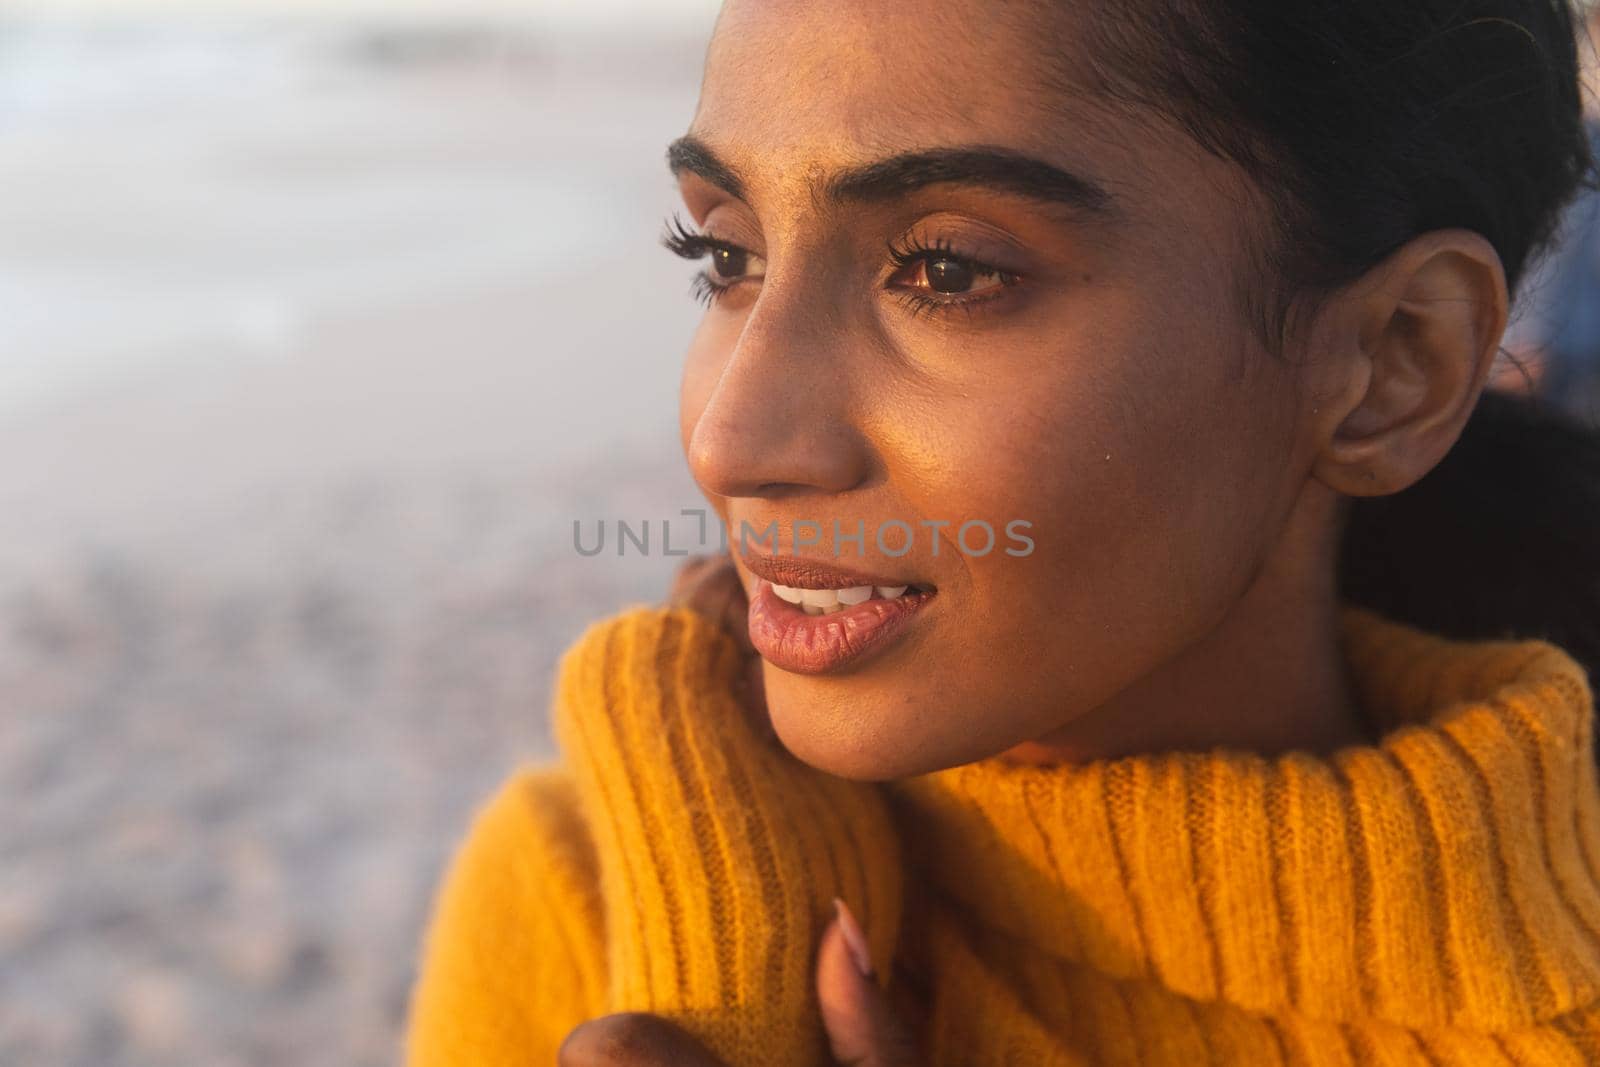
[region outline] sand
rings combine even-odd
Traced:
[[[664,591],[672,560],[576,556],[572,520],[662,518],[699,502],[676,447],[675,392],[681,354],[699,311],[686,296],[689,270],[654,243],[674,197],[660,154],[691,118],[699,55],[692,37],[613,46],[478,29],[450,35],[298,27],[285,72],[244,33],[220,82],[178,64],[178,88],[32,109],[0,135],[0,309],[0,695],[0,1063],[37,1065],[258,1064],[356,1067],[394,1062],[423,919],[442,867],[476,807],[518,762],[551,758],[546,705],[556,657],[588,621]],[[171,26],[138,46],[204,58],[227,45]]]

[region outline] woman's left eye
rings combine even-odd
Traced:
[[[900,269],[891,281],[910,288],[922,289],[944,296],[968,295],[1007,285],[1004,272],[974,261],[934,253],[920,256]]]
[[[956,252],[941,239],[932,245],[889,245],[889,256],[897,268],[886,286],[905,299],[914,312],[953,310],[971,311],[980,304],[1003,295],[1001,291],[1018,282],[1018,275]]]

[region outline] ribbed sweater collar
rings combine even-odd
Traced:
[[[1600,801],[1592,752],[1593,697],[1583,669],[1556,646],[1536,640],[1460,641],[1437,636],[1348,604],[1340,608],[1343,646],[1358,699],[1380,729],[1380,741],[1322,757],[1299,751],[1271,758],[1224,749],[1043,767],[990,760],[891,783],[901,833],[929,884],[1002,945],[1010,941],[1117,977],[1152,979],[1187,997],[1227,1000],[1253,1012],[1292,1010],[1321,1019],[1376,1017],[1404,1025],[1509,1029],[1551,1018],[1592,999],[1600,988]]]

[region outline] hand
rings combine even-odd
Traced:
[[[837,901],[838,915],[825,929],[817,954],[817,992],[832,1054],[842,1067],[921,1067],[923,1061],[911,1030],[880,987],[856,960],[870,967],[864,939],[847,907]],[[610,1014],[581,1024],[568,1035],[558,1053],[558,1067],[728,1067],[698,1041],[675,1023],[644,1012]]]
[[[733,638],[746,657],[745,669],[741,674],[740,698],[761,735],[775,741],[765,700],[762,661],[751,643],[748,632],[748,601],[737,571],[729,554],[691,556],[676,571],[668,598],[669,606],[687,608],[717,623]]]

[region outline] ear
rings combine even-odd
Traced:
[[[1495,249],[1481,234],[1463,228],[1432,231],[1411,240],[1336,297],[1341,353],[1334,353],[1340,383],[1331,404],[1325,394],[1320,402],[1326,435],[1311,472],[1326,485],[1350,497],[1395,494],[1419,480],[1439,462],[1457,440],[1487,380],[1507,321],[1509,301],[1503,266]]]

